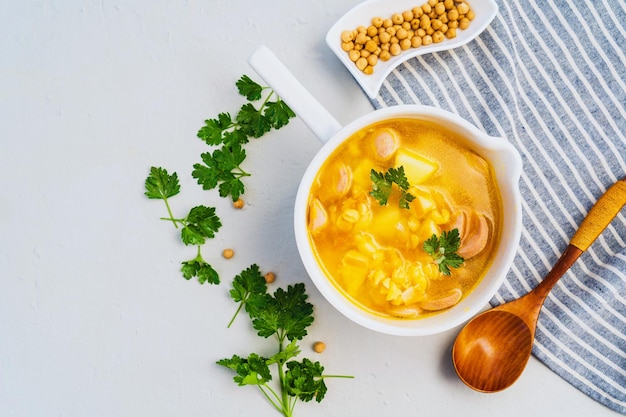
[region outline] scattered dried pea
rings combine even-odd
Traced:
[[[321,353],[325,350],[326,346],[324,342],[318,341],[313,344],[313,350],[317,353]]]
[[[276,277],[274,273],[272,272],[267,272],[264,276],[266,283],[272,283],[275,281]]]
[[[234,255],[234,250],[232,249],[224,249],[222,253],[222,256],[226,259],[231,259]]]
[[[367,74],[372,74],[379,60],[387,61],[393,56],[400,55],[402,51],[445,41],[445,39],[454,39],[457,35],[457,29],[465,30],[475,17],[475,13],[466,1],[452,0],[428,0],[422,6],[416,6],[411,9],[396,13],[386,18],[374,16],[368,26],[362,25],[353,30],[344,30],[341,34],[342,49],[349,54],[350,60],[354,62],[358,69]]]
[[[233,207],[237,209],[240,209],[244,207],[244,202],[240,197],[239,199],[233,202]]]

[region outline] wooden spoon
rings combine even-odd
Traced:
[[[491,309],[476,316],[463,328],[457,337],[453,346],[452,357],[457,374],[464,383],[475,390],[483,392],[496,392],[507,388],[513,384],[522,373],[530,357],[539,313],[548,294],[559,279],[610,223],[626,203],[626,177],[611,186],[600,198],[591,209],[572,238],[567,248],[555,265],[545,278],[533,291],[518,299]]]

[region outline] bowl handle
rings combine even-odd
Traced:
[[[327,142],[332,136],[342,128],[341,124],[323,107],[283,64],[270,49],[264,46],[260,46],[249,56],[248,63],[296,114],[323,143]]]

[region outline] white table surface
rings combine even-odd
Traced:
[[[0,417],[62,416],[277,416],[254,387],[237,388],[229,371],[214,364],[217,359],[253,352],[266,353],[274,344],[257,337],[243,314],[229,330],[225,327],[236,305],[227,297],[232,277],[254,262],[278,275],[273,288],[304,281],[317,317],[302,345],[303,355],[322,362],[328,372],[355,375],[355,380],[331,380],[325,401],[297,405],[296,416],[524,416],[559,415],[582,416],[618,415],[580,393],[532,357],[524,374],[512,388],[497,394],[479,394],[464,386],[455,375],[450,359],[450,347],[458,329],[434,337],[406,338],[377,334],[351,323],[325,302],[308,278],[296,252],[292,229],[292,209],[298,179],[321,144],[299,119],[249,145],[246,166],[253,176],[246,180],[245,209],[236,211],[214,191],[203,191],[191,177],[191,167],[208,148],[195,135],[205,120],[223,111],[235,113],[243,102],[233,84],[243,73],[259,79],[246,62],[249,54],[259,43],[269,46],[295,75],[342,124],[372,110],[370,102],[322,40],[330,25],[359,0],[169,1],[0,0],[0,348]],[[223,277],[219,287],[182,279],[179,262],[194,257],[194,247],[183,247],[171,225],[158,219],[166,214],[163,203],[143,197],[143,183],[152,164],[178,172],[183,192],[171,201],[175,214],[184,215],[195,204],[214,206],[225,225],[204,248],[205,255]],[[311,344],[322,339],[328,347],[322,355],[312,352]],[[229,246],[237,252],[233,260],[223,260],[219,253]]]

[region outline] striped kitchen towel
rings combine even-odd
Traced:
[[[458,114],[489,134],[510,141],[521,153],[524,163],[520,185],[523,197],[523,234],[514,264],[505,282],[492,301],[493,306],[524,295],[538,284],[555,263],[588,210],[609,186],[626,175],[626,1],[548,0],[498,0],[499,13],[485,32],[468,44],[450,51],[430,54],[407,61],[388,76],[373,104],[376,108],[415,103],[436,106]],[[548,298],[540,316],[533,354],[555,372],[586,394],[616,411],[626,415],[626,210],[622,210],[609,227],[561,280]]]

